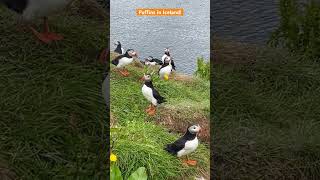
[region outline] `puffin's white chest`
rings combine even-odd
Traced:
[[[179,157],[190,154],[192,152],[196,150],[198,146],[199,142],[197,136],[196,138],[190,141],[188,141],[185,143],[185,147],[177,153],[178,158]]]
[[[156,106],[157,104],[157,100],[153,97],[153,93],[152,89],[144,84],[142,87],[142,92],[145,98],[154,105]]]
[[[72,0],[29,0],[27,8],[23,11],[23,17],[27,20],[32,20],[32,19],[46,16],[50,14],[58,12],[64,9]]]
[[[120,59],[119,58],[119,62],[117,66],[119,68],[127,65],[131,63],[132,63],[133,59],[133,58],[124,57]]]
[[[163,78],[165,74],[170,75],[171,71],[172,71],[172,67],[170,63],[168,66],[161,68],[159,72],[160,78]]]

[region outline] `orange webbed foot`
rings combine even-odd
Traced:
[[[153,105],[148,113],[149,116],[154,116],[156,113],[156,109]]]
[[[146,110],[145,110],[148,114],[150,112],[152,107],[151,106],[150,104]]]
[[[194,166],[198,163],[197,162],[196,160],[186,160],[182,163],[185,165],[189,165]]]
[[[55,33],[49,32],[43,34],[49,39],[55,41],[63,40],[65,38],[63,36]]]
[[[125,77],[127,77],[129,75],[128,71],[123,70],[119,70],[120,74]]]

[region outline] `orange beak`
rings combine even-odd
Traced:
[[[146,80],[145,79],[143,75],[139,80],[142,81]]]

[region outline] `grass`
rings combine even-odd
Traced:
[[[175,81],[160,81],[156,75],[153,76],[153,81],[160,94],[167,98],[167,103],[158,107],[158,114],[154,117],[149,117],[144,111],[149,104],[142,95],[141,91],[142,83],[138,80],[143,74],[143,69],[135,66],[129,66],[130,76],[125,78],[116,73],[111,73],[110,80],[111,92],[111,113],[116,122],[114,132],[110,135],[115,142],[113,151],[119,158],[119,166],[127,178],[133,171],[142,166],[146,168],[148,173],[149,179],[191,179],[197,175],[209,175],[209,155],[208,144],[202,142],[198,149],[190,157],[199,161],[197,167],[187,167],[183,166],[180,160],[163,150],[164,145],[172,142],[182,135],[174,132],[169,133],[169,128],[163,125],[156,123],[160,120],[164,120],[166,112],[176,117],[180,117],[179,113],[189,117],[190,122],[197,123],[197,119],[192,118],[192,110],[188,110],[187,106],[207,117],[206,121],[209,122],[209,82],[196,78],[191,78],[192,82],[183,80]],[[177,119],[173,119],[173,124],[178,124]],[[187,126],[183,126],[183,132],[185,131]],[[111,68],[115,67],[111,64]]]
[[[195,75],[200,77],[201,78],[205,79],[210,80],[210,61],[206,62],[205,61],[203,57],[199,57],[201,58],[197,58],[197,69],[195,73]]]
[[[104,102],[101,93],[101,81],[104,68],[95,60],[100,50],[107,45],[107,30],[103,21],[88,18],[81,14],[73,13],[65,13],[55,16],[50,16],[51,30],[61,33],[66,37],[63,41],[46,45],[36,41],[29,31],[19,30],[16,21],[16,15],[0,5],[1,26],[0,31],[0,90],[0,178],[23,179],[58,179],[62,178],[73,179],[106,179],[108,169],[106,166],[107,148],[104,147],[108,129]]]
[[[279,26],[273,33],[269,41],[270,46],[278,47],[284,47],[293,53],[303,55],[309,59],[311,58],[316,59],[320,59],[320,5],[319,1],[309,0],[305,1],[291,0],[280,0],[279,3],[280,22]]]
[[[247,60],[248,63],[217,63],[212,66],[213,86],[213,109],[212,113],[214,130],[213,135],[213,156],[214,160],[212,177],[220,179],[319,179],[320,175],[320,123],[319,119],[320,91],[320,64],[289,53],[281,49],[265,48],[255,52],[255,61]]]

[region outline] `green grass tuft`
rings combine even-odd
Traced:
[[[221,179],[261,179],[319,179],[320,170],[319,165],[320,153],[320,125],[319,121],[320,89],[320,65],[311,61],[305,60],[298,56],[294,56],[278,49],[263,49],[258,53],[256,62],[252,64],[224,65],[214,65],[212,70],[216,89],[214,102],[214,129],[213,133],[214,139],[214,166],[215,177]]]
[[[96,58],[101,48],[105,47],[107,42],[107,30],[101,21],[95,21],[79,15],[65,16],[60,15],[50,17],[51,30],[60,33],[66,37],[63,41],[46,45],[37,41],[28,30],[19,30],[15,14],[0,6],[1,25],[0,32],[0,112],[0,145],[0,164],[4,164],[21,179],[57,179],[61,178],[84,179],[101,179],[106,177],[108,168],[106,166],[107,148],[104,146],[108,128],[104,103],[101,93],[101,81],[104,68],[96,62]]]
[[[204,79],[205,79],[209,80],[210,78],[210,61],[206,62],[205,61],[203,57],[197,59],[197,69],[195,73],[195,75],[196,75]]]
[[[138,168],[142,166],[146,168],[150,179],[180,179],[183,177],[189,177],[191,178],[204,172],[209,173],[209,151],[206,144],[202,143],[198,149],[189,157],[198,160],[198,167],[184,167],[179,159],[171,155],[164,150],[165,145],[172,142],[177,139],[180,135],[168,132],[168,129],[155,123],[156,120],[163,117],[159,114],[154,117],[149,117],[145,112],[146,107],[149,105],[147,101],[142,95],[141,90],[143,83],[138,80],[143,74],[143,69],[132,66],[129,66],[129,72],[131,73],[129,77],[123,77],[118,74],[113,72],[110,77],[111,95],[111,112],[117,122],[117,128],[111,133],[111,137],[116,141],[112,151],[118,156],[118,163],[125,177],[127,177]],[[162,81],[154,74],[153,79],[154,85],[162,96],[166,97],[167,101],[165,104],[159,106],[157,110],[158,112],[163,110],[163,106],[167,108],[184,105],[195,105],[194,108],[199,108],[196,104],[200,104],[203,108],[201,113],[208,114],[209,104],[209,82],[194,77],[192,82],[168,80],[170,81]],[[115,66],[111,65],[112,69]]]

